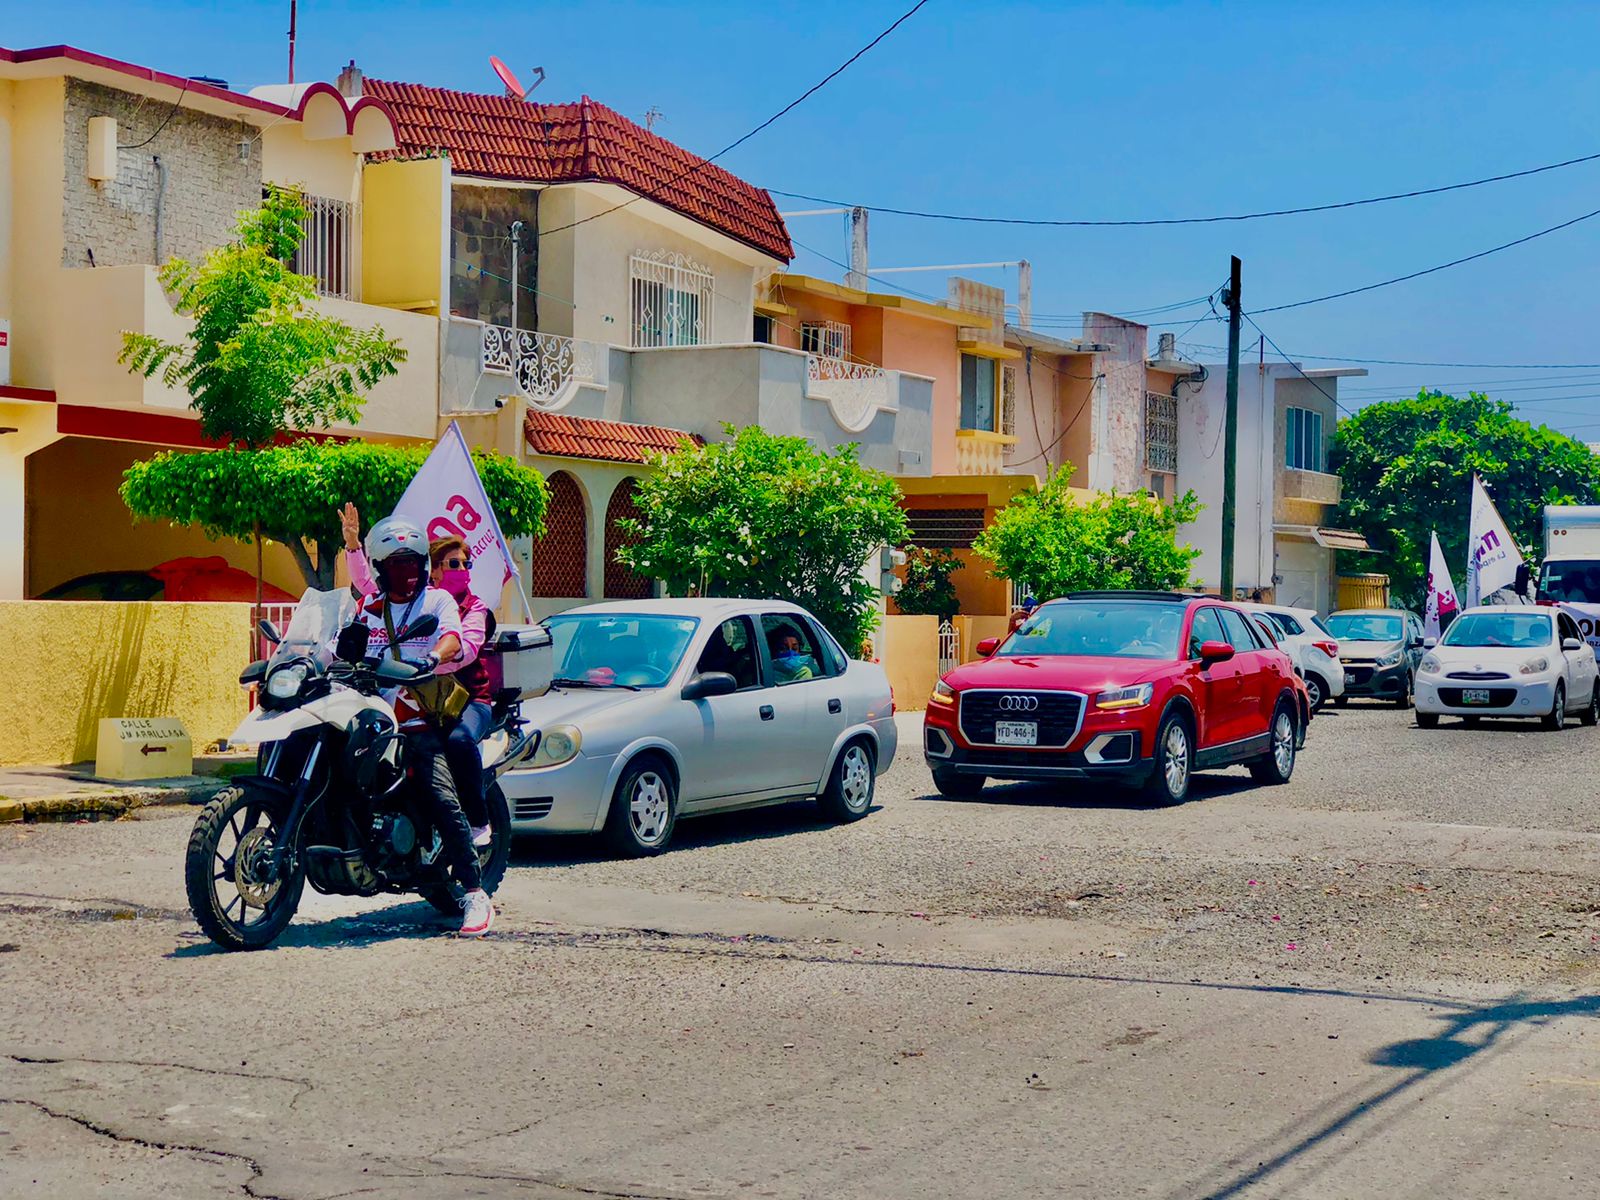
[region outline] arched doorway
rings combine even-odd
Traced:
[[[531,593],[539,597],[587,597],[587,505],[582,489],[572,475],[565,471],[555,471],[548,476],[549,502],[545,517],[545,533],[532,544]]]
[[[633,539],[617,524],[620,520],[637,518],[639,512],[636,497],[639,482],[632,476],[623,479],[612,492],[606,511],[604,527],[604,597],[608,599],[643,599],[652,596],[654,588],[651,580],[619,561],[617,557],[618,550],[633,543]]]

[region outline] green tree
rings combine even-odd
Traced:
[[[1473,392],[1463,399],[1426,389],[1413,398],[1370,404],[1337,424],[1331,460],[1342,481],[1341,523],[1362,533],[1377,554],[1353,556],[1361,570],[1386,572],[1396,598],[1421,607],[1431,533],[1436,530],[1459,587],[1464,574],[1470,515],[1470,479],[1475,472],[1482,477],[1526,559],[1538,561],[1543,504],[1594,503],[1600,494],[1600,460],[1586,445],[1562,433],[1518,419],[1511,404]]]
[[[158,278],[173,298],[175,312],[193,319],[194,325],[181,341],[169,342],[147,333],[124,332],[119,361],[147,379],[159,373],[165,385],[186,390],[207,438],[254,447],[268,444],[283,430],[357,423],[367,390],[397,371],[407,352],[379,328],[359,329],[315,311],[316,280],[294,272],[288,265],[304,234],[305,208],[298,193],[273,187],[260,207],[239,214],[234,242],[209,251],[200,265],[175,257],[162,266]]]
[[[1176,527],[1194,520],[1201,507],[1192,491],[1169,504],[1146,494],[1096,494],[1084,500],[1074,496],[1069,484],[1073,467],[1064,463],[1035,491],[1024,492],[1011,501],[974,543],[974,550],[994,563],[997,576],[1027,585],[1040,601],[1078,590],[1171,589],[1189,585],[1189,568],[1199,552],[1177,542]]]
[[[753,425],[737,431],[727,427],[733,440],[700,446],[686,444],[655,459],[656,470],[642,482],[636,496],[640,515],[624,525],[636,543],[619,551],[619,559],[679,593],[792,601],[810,610],[848,650],[856,653],[876,623],[877,584],[863,573],[869,556],[885,545],[900,545],[908,534],[899,491],[890,476],[860,465],[853,445],[831,454],[818,453],[803,437],[773,435]]]
[[[907,558],[903,586],[895,596],[896,605],[902,613],[910,615],[935,615],[946,621],[959,611],[959,603],[951,575],[964,565],[955,554],[946,549],[906,546]]]
[[[165,519],[179,525],[198,526],[211,536],[247,538],[257,532],[288,545],[308,586],[326,590],[335,586],[334,565],[343,541],[336,508],[351,501],[371,520],[392,510],[426,458],[427,448],[353,442],[344,443],[303,440],[289,445],[249,450],[231,447],[209,452],[164,452],[126,469],[120,495],[137,520]],[[503,532],[509,538],[540,532],[548,494],[541,473],[500,454],[475,454],[476,464]]]

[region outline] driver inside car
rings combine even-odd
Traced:
[[[429,544],[421,528],[407,519],[392,516],[377,522],[368,533],[364,549],[379,588],[378,594],[363,599],[356,619],[368,628],[367,655],[378,658],[385,654],[422,665],[425,672],[462,656],[460,608],[455,598],[443,588],[429,586]],[[446,753],[445,738],[401,687],[385,691],[407,742],[408,757],[430,801],[448,865],[464,892],[461,936],[480,936],[489,930],[495,913],[482,885],[481,867],[469,822],[460,805]],[[406,638],[405,630],[425,616],[433,616],[438,624],[434,632],[422,638]],[[402,638],[399,645],[390,647],[390,627]]]

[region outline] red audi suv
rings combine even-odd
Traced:
[[[1151,802],[1176,805],[1187,796],[1193,771],[1243,762],[1259,783],[1287,783],[1310,721],[1309,699],[1287,656],[1265,638],[1243,611],[1221,600],[1162,592],[1076,592],[1038,607],[1018,630],[1003,639],[986,639],[978,644],[980,659],[952,670],[937,683],[924,717],[924,750],[937,790],[948,796],[973,796],[988,779],[1102,779],[1140,787]]]

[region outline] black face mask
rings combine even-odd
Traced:
[[[423,564],[421,559],[412,554],[402,554],[382,563],[385,589],[392,599],[408,600],[417,594],[423,577]]]

